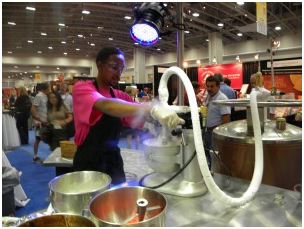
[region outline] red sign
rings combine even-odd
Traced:
[[[242,63],[234,63],[230,64],[221,64],[209,66],[203,66],[198,68],[198,81],[202,86],[203,89],[204,87],[205,78],[216,73],[220,73],[225,77],[229,78],[231,81],[231,87],[234,89],[241,89],[243,82],[242,67]]]

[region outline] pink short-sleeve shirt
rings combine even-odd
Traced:
[[[95,125],[96,122],[102,117],[103,113],[101,111],[94,109],[94,103],[99,99],[103,97],[112,98],[109,90],[103,89],[99,89],[98,93],[92,81],[79,81],[74,85],[72,94],[73,98],[74,117],[74,121],[76,130],[74,141],[77,146],[81,145],[84,141],[88,134],[91,126]],[[140,129],[144,124],[144,120],[139,120],[132,117],[122,118],[122,122],[124,126],[130,126],[133,128]],[[114,94],[116,98],[124,100],[130,102],[134,102],[130,96],[124,92],[120,90],[113,89]]]

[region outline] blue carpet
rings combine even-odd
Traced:
[[[18,171],[22,171],[22,174],[20,178],[21,185],[25,193],[30,200],[26,206],[16,209],[15,216],[19,217],[33,213],[43,209],[47,208],[50,202],[49,199],[49,190],[48,185],[49,181],[55,177],[55,167],[45,167],[41,164],[36,164],[32,162],[32,156],[25,152],[20,149],[16,149],[11,152],[7,152],[6,155],[12,166],[16,168]]]

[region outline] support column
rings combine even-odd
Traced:
[[[134,48],[134,79],[135,83],[145,83],[147,82],[147,78],[145,72],[145,51],[142,49],[138,48]]]
[[[223,60],[223,51],[222,36],[220,33],[214,32],[208,34],[209,42],[208,50],[209,52],[209,64],[211,65],[215,64],[212,62],[214,57],[216,58],[217,62],[217,64],[222,64]]]

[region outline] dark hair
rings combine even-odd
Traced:
[[[192,81],[192,84],[193,88],[198,89],[196,88],[200,88],[200,86],[201,86],[199,82],[195,81]]]
[[[40,89],[42,90],[46,90],[50,85],[50,83],[48,82],[43,82],[42,84],[41,82]]]
[[[231,84],[231,80],[229,78],[225,77],[224,79],[224,83],[226,83],[229,87]]]
[[[209,76],[206,78],[206,83],[209,82],[216,82],[216,86],[219,86],[220,84],[219,78],[217,76],[213,75]]]
[[[223,82],[224,80],[224,78],[222,74],[220,73],[215,73],[214,76],[218,78],[220,82]]]
[[[28,92],[28,95],[32,95],[32,94],[31,90],[26,91]]]
[[[124,53],[120,50],[118,48],[112,47],[106,47],[102,49],[98,52],[98,53],[96,57],[96,65],[98,61],[105,62],[106,62],[110,55],[124,55]]]
[[[52,110],[52,106],[54,106],[50,103],[50,99],[49,98],[50,94],[54,94],[56,97],[58,101],[56,109],[58,112],[60,109],[60,107],[64,105],[63,99],[61,97],[60,93],[57,91],[53,90],[49,93],[48,94],[47,108],[48,112]]]

